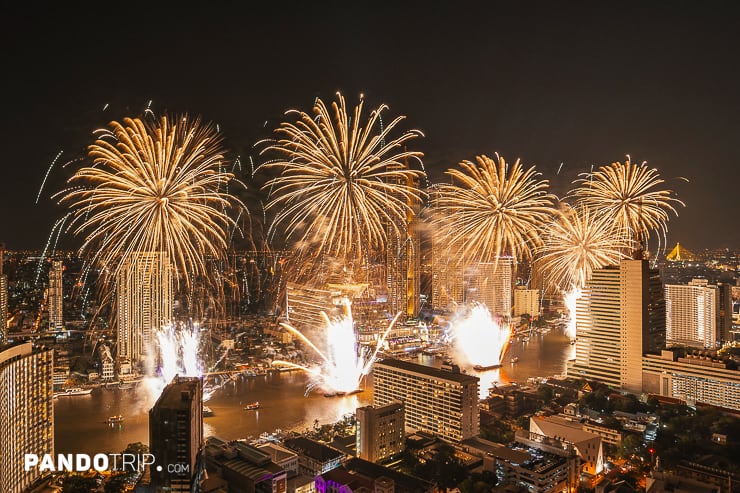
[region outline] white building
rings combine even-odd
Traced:
[[[579,457],[584,461],[583,472],[593,476],[602,472],[604,465],[602,438],[595,434],[583,430],[581,424],[558,416],[536,416],[530,418],[530,433],[534,433],[552,438],[560,439],[573,445]]]
[[[385,406],[399,401],[405,404],[405,426],[407,430],[430,432],[447,441],[456,442],[478,435],[480,426],[478,403],[479,378],[458,371],[449,371],[399,360],[388,359],[376,362],[373,369],[374,385],[373,407]]]
[[[718,334],[719,302],[719,288],[702,279],[694,279],[687,285],[665,285],[666,313],[666,343],[709,348],[714,348],[719,341]]]
[[[663,289],[658,270],[650,269],[646,260],[622,260],[620,265],[595,270],[583,289],[583,295],[577,300],[576,317],[576,359],[568,365],[568,375],[577,378],[596,380],[618,389],[637,394],[642,391],[642,355],[648,352],[658,352],[664,347],[665,335],[665,319]]]

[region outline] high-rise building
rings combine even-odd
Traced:
[[[399,401],[405,404],[405,425],[407,429],[432,433],[447,441],[456,442],[475,436],[479,433],[478,389],[479,379],[471,375],[460,373],[459,368],[453,366],[448,370],[416,364],[401,360],[387,359],[376,363],[373,370],[374,380],[374,390],[373,405],[377,407],[385,406]]]
[[[432,286],[431,301],[433,309],[446,309],[464,303],[464,269],[460,259],[455,256],[451,247],[444,235],[433,232],[431,236],[431,278]],[[440,193],[437,187],[433,185],[428,191],[430,208],[435,208],[438,204]]]
[[[451,258],[449,250],[442,248],[439,240],[433,239],[432,264],[432,271],[431,275],[432,281],[432,307],[435,309],[445,309],[464,303],[464,288],[463,279],[464,279],[462,266]]]
[[[719,341],[718,334],[719,308],[719,288],[709,284],[705,279],[694,279],[687,285],[666,284],[665,288],[666,310],[666,343],[671,344],[677,344],[697,347],[714,348]]]
[[[3,271],[3,266],[5,250],[4,244],[0,244],[0,347],[7,342],[7,325],[8,301],[7,278]]]
[[[387,226],[386,267],[386,280],[388,292],[388,309],[394,315],[400,311],[408,318],[413,318],[418,315],[420,308],[420,237],[418,229],[418,215],[421,208],[421,201],[408,198],[407,203],[406,219],[397,224],[389,222]],[[410,187],[418,187],[418,181],[410,177],[406,184]]]
[[[524,314],[528,314],[533,317],[539,316],[540,312],[539,295],[539,291],[535,289],[528,289],[523,286],[518,286],[514,291],[514,301],[513,316],[520,316]]]
[[[63,325],[63,264],[61,260],[52,260],[49,275],[49,283],[47,295],[47,301],[49,320],[49,330],[55,331],[62,329]]]
[[[720,282],[717,284],[719,297],[718,334],[719,341],[725,342],[730,341],[733,321],[732,290],[732,286],[727,282]]]
[[[511,315],[512,303],[512,282],[514,262],[511,258],[502,257],[493,262],[482,262],[467,268],[466,273],[467,288],[466,301],[476,301],[480,303],[484,303],[492,314],[507,317]]]
[[[134,254],[121,267],[117,275],[117,310],[118,350],[117,357],[119,365],[125,360],[135,364],[142,361],[152,342],[153,331],[172,320],[173,298],[173,290],[172,267],[166,252],[139,252]]]
[[[202,414],[202,381],[198,378],[175,377],[165,388],[149,413],[150,452],[155,458],[155,463],[151,467],[151,485],[155,493],[164,492],[178,492],[197,493],[202,472],[203,425]],[[166,467],[173,464],[179,465],[175,469]]]
[[[285,316],[290,325],[300,330],[322,328],[325,323],[320,313],[323,312],[330,316],[338,313],[338,307],[341,302],[342,294],[339,290],[320,289],[289,282],[286,287],[286,305]]]
[[[45,349],[34,350],[31,342],[0,348],[0,430],[0,491],[7,493],[20,493],[36,481],[41,475],[38,467],[32,467],[26,472],[24,465],[25,454],[35,454],[39,457],[54,453],[53,372],[53,351]]]
[[[356,452],[358,457],[373,462],[380,461],[400,453],[404,450],[405,436],[405,426],[404,405],[400,401],[380,407],[367,406],[356,409]]]
[[[650,268],[646,260],[622,260],[620,265],[595,270],[585,286],[576,307],[576,359],[568,368],[568,374],[573,377],[597,380],[627,392],[638,393],[642,392],[642,354],[659,352],[665,344],[665,304],[663,289],[658,271]]]

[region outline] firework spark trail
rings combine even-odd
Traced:
[[[408,131],[393,139],[390,135],[405,117],[397,117],[389,124],[379,128],[381,113],[388,108],[384,104],[371,112],[368,120],[363,119],[364,99],[355,107],[353,116],[349,115],[344,97],[338,94],[339,103],[333,102],[330,108],[318,97],[314,106],[315,118],[307,113],[293,110],[285,114],[296,116],[296,122],[284,122],[275,130],[280,139],[271,142],[262,152],[273,152],[279,157],[259,167],[280,169],[280,176],[268,181],[263,188],[270,189],[270,201],[266,204],[267,209],[280,207],[270,229],[284,228],[289,239],[294,238],[300,248],[311,248],[331,256],[361,258],[367,249],[381,249],[385,246],[388,224],[398,233],[411,209],[408,204],[422,200],[425,193],[413,184],[424,175],[423,171],[411,169],[406,164],[409,159],[420,161],[423,153],[405,150],[407,142],[422,135],[418,130]]]
[[[580,185],[570,193],[578,202],[590,208],[596,215],[609,217],[612,222],[622,229],[639,245],[643,240],[647,240],[653,231],[665,237],[669,213],[678,214],[674,205],[686,206],[683,202],[672,196],[673,192],[662,187],[664,180],[660,178],[657,169],[648,167],[645,161],[639,165],[631,163],[629,155],[624,163],[615,162],[608,166],[601,166],[597,171],[581,174],[581,178],[575,181]]]
[[[56,221],[52,228],[44,248],[41,255],[37,266],[34,284],[37,284],[41,273],[42,268],[53,239],[56,238],[54,241],[54,247],[52,248],[52,252],[56,251],[56,246],[60,233],[64,226],[64,224],[71,214],[69,213]],[[57,232],[55,238],[55,231]]]
[[[451,323],[450,334],[454,358],[460,365],[486,367],[500,365],[508,348],[511,335],[511,330],[509,326],[498,322],[493,319],[487,307],[483,304],[475,304],[471,306],[463,307]]]
[[[370,372],[379,351],[399,317],[400,313],[395,316],[378,341],[374,350],[370,351],[366,348],[361,348],[357,340],[352,317],[348,301],[345,305],[346,314],[332,321],[324,312],[320,312],[326,325],[322,343],[327,346],[327,350],[323,351],[312,341],[298,330],[288,324],[280,324],[285,328],[309,346],[323,361],[321,365],[314,367],[310,367],[280,360],[273,361],[273,365],[298,368],[304,371],[311,377],[306,390],[306,396],[315,388],[325,393],[350,392],[358,389],[362,379]]]
[[[469,263],[497,261],[501,256],[509,255],[517,259],[531,258],[533,249],[541,244],[540,229],[551,217],[554,196],[547,192],[549,185],[547,180],[539,180],[534,167],[525,170],[518,159],[511,167],[497,153],[495,160],[485,156],[478,156],[475,163],[466,160],[460,163],[461,169],[451,169],[446,172],[453,180],[453,184],[440,184],[433,199],[432,224],[437,225],[458,258],[463,258]]]
[[[63,154],[63,150],[60,150],[59,152],[53,160],[46,172],[41,184],[40,188],[35,201],[35,204],[38,204],[44,187],[48,177],[54,165],[61,156]]]
[[[193,276],[208,275],[205,262],[207,256],[222,258],[225,254],[229,227],[239,227],[225,212],[231,208],[244,208],[240,201],[223,190],[220,186],[235,179],[232,174],[221,171],[223,152],[220,137],[211,124],[202,124],[199,118],[191,119],[186,115],[169,120],[166,116],[157,120],[125,119],[123,123],[111,122],[109,130],[102,131],[88,153],[93,162],[92,166],[80,168],[69,181],[71,186],[59,193],[62,202],[72,210],[73,218],[68,228],[78,235],[86,235],[80,253],[91,260],[90,264],[106,265],[114,276],[126,259],[140,252],[167,252],[188,286]]]

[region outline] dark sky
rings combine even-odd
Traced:
[[[730,3],[702,2],[678,6],[671,2],[421,2],[387,6],[380,2],[202,2],[199,8],[186,8],[182,4],[98,2],[85,9],[67,1],[7,9],[0,15],[2,51],[2,190],[0,194],[0,238],[11,248],[42,248],[54,221],[62,215],[49,196],[61,188],[70,170],[58,165],[77,155],[92,141],[91,132],[112,119],[140,115],[150,99],[155,112],[192,112],[219,123],[234,154],[259,158],[251,146],[278,124],[284,110],[296,107],[308,110],[317,95],[329,100],[340,89],[353,104],[361,91],[370,104],[388,103],[391,115],[407,114],[406,128],[420,128],[427,137],[416,142],[433,181],[439,181],[444,170],[478,154],[498,152],[536,166],[561,194],[578,173],[631,155],[633,161],[649,161],[688,205],[669,223],[669,244],[678,240],[688,247],[740,247],[738,139],[740,135],[740,18]],[[38,206],[35,199],[50,162],[61,149],[65,153],[51,172]]]

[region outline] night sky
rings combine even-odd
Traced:
[[[564,194],[578,173],[631,156],[633,161],[648,160],[687,204],[669,224],[668,243],[679,241],[689,248],[740,247],[738,137],[740,133],[740,17],[729,2],[677,6],[672,2],[544,2],[450,2],[446,9],[431,1],[387,6],[378,2],[261,2],[204,2],[196,9],[173,3],[171,9],[120,2],[91,3],[88,10],[68,2],[6,9],[0,16],[2,44],[2,190],[0,194],[0,238],[12,249],[42,249],[53,223],[64,212],[52,204],[51,195],[62,188],[73,167],[60,165],[79,155],[92,140],[92,131],[113,119],[141,115],[150,99],[154,112],[191,112],[218,123],[234,156],[259,158],[253,143],[269,135],[289,107],[309,110],[316,96],[330,100],[339,89],[353,105],[362,92],[370,105],[390,104],[389,116],[408,115],[403,128],[420,128],[427,137],[416,140],[432,182],[443,180],[443,171],[479,154],[500,153],[512,162],[517,156],[551,180],[555,193]],[[60,149],[65,152],[51,172],[38,206],[35,199],[47,168]],[[252,196],[259,196],[258,187],[244,174]]]

